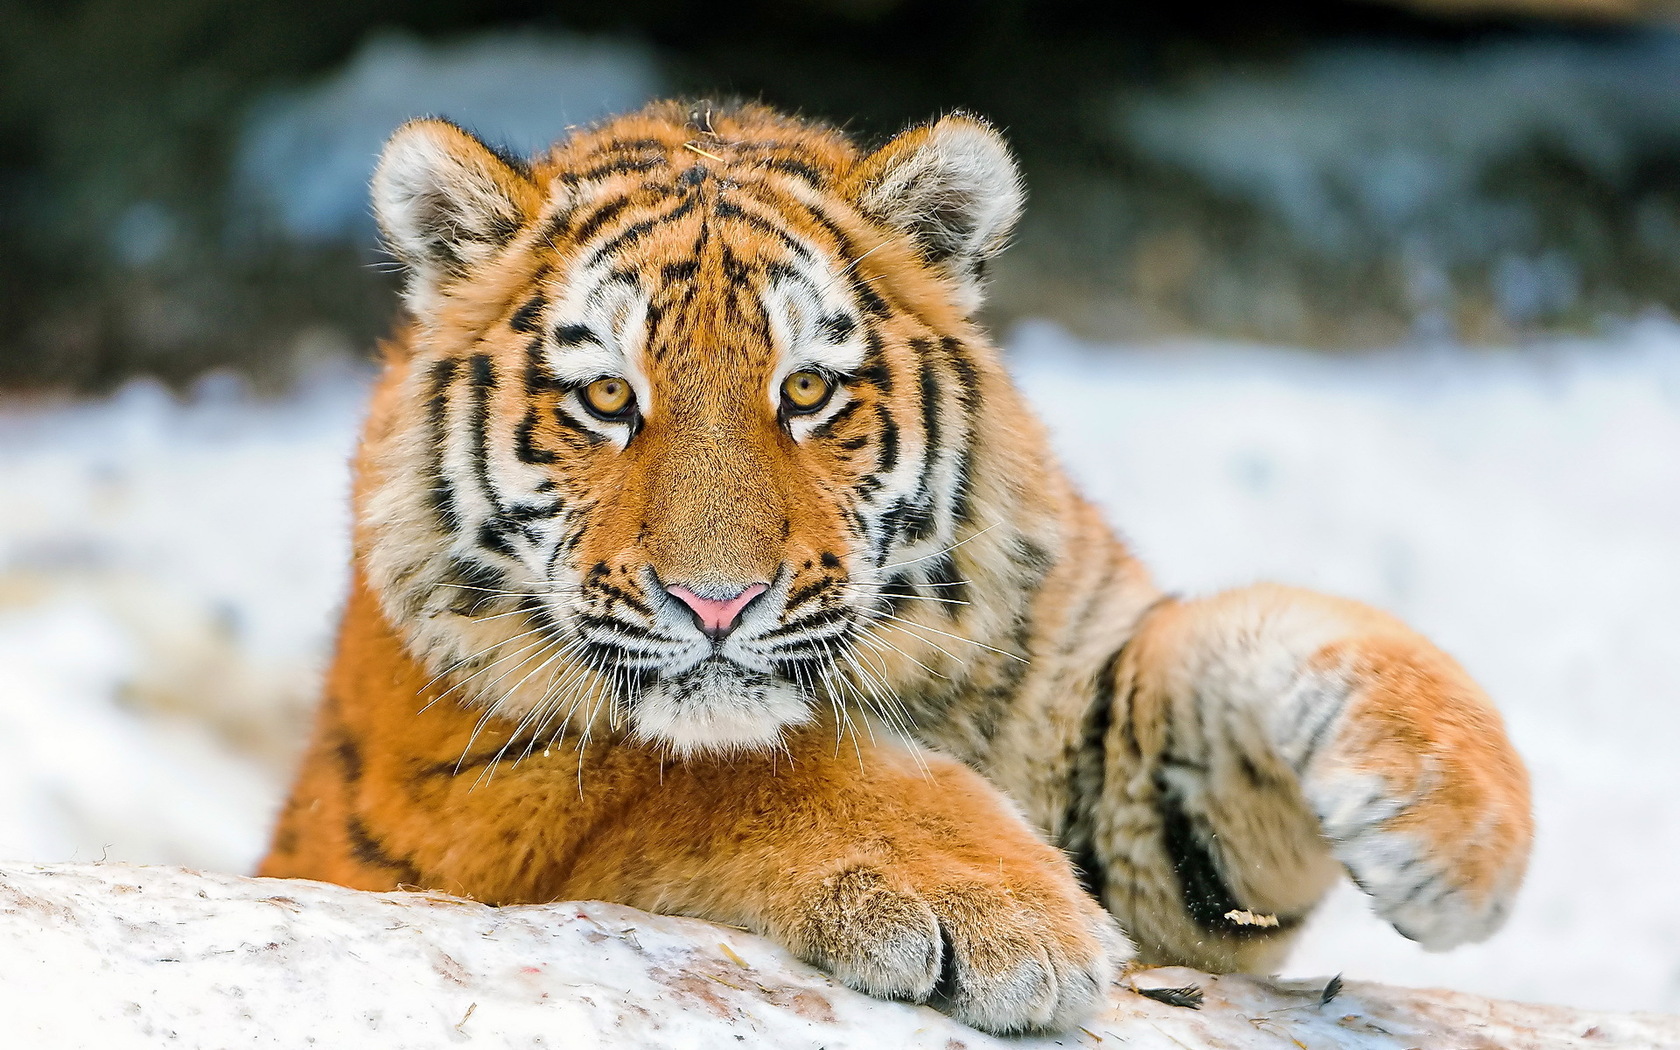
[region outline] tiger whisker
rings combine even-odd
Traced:
[[[508,749],[517,741],[527,725],[531,723],[532,715],[537,710],[534,704],[517,723],[492,760],[486,764],[484,770],[469,789],[474,790],[482,783],[488,782],[493,779],[494,769],[502,760]],[[508,695],[512,695],[529,679],[566,655],[567,647],[561,649],[549,655],[509,690]]]
[[[490,660],[473,672],[432,697],[420,711],[421,714],[452,693],[462,689],[475,678],[510,658],[528,652],[544,640],[540,638],[536,641],[517,647]],[[421,687],[422,695],[447,676],[472,661],[509,646],[522,639],[549,633],[545,627],[537,627],[492,644],[479,652],[456,662],[436,675]]]
[[[828,700],[832,711],[836,717],[835,757],[837,757],[847,735],[851,736],[861,773],[864,769],[859,736],[844,703],[828,688],[824,687],[819,690]],[[826,680],[839,682],[843,685],[847,684],[836,662],[830,638],[818,639],[818,645],[828,668]]]
[[[1028,659],[1017,654],[1000,649],[974,639],[948,633],[926,625],[883,612],[872,614],[904,625],[908,628],[918,628],[957,641],[964,642],[1022,663],[1030,663]],[[935,644],[925,639],[920,639],[929,644]]]
[[[1002,522],[995,522],[962,539],[940,550],[921,557],[900,562],[883,564],[874,568],[879,572],[921,563],[939,557],[979,538],[1000,526]]]
[[[565,675],[556,680],[546,691],[542,702],[550,713],[544,727],[553,723],[554,715],[564,711],[561,715],[563,728],[569,726],[572,715],[576,713],[584,698],[590,685],[593,672],[593,661],[586,659],[579,662]],[[585,737],[589,727],[585,726]]]
[[[538,665],[530,670],[507,690],[497,702],[488,706],[472,729],[472,735],[467,740],[467,744],[460,754],[460,758],[455,761],[455,773],[460,773],[460,764],[467,760],[467,753],[472,750],[472,746],[479,738],[479,734],[492,716],[496,716],[497,712],[501,711],[502,703],[536,675],[540,674],[558,660],[564,659],[578,644],[578,638],[572,638],[562,641],[560,637],[549,640],[548,645],[559,643],[559,647],[550,654],[543,655],[543,650],[539,648],[537,654],[530,655],[503,674],[490,685],[496,684],[532,660],[538,660]],[[504,742],[491,763],[487,763],[483,773],[479,773],[479,778],[472,782],[472,791],[491,775],[497,763],[501,763],[502,757],[514,740],[524,724],[524,717],[520,718],[513,730],[512,735]]]
[[[859,670],[868,670],[868,678],[877,685],[872,691],[883,708],[889,708],[897,715],[902,715],[902,720],[894,728],[906,735],[910,735],[910,727],[909,712],[893,692],[888,682],[887,670],[884,664],[869,662],[869,655],[858,649],[854,643],[848,647],[848,654],[854,654],[858,662]]]
[[[469,592],[502,597],[525,597],[576,596],[582,593],[582,588],[568,586],[558,586],[544,581],[527,581],[523,584],[533,589],[525,590],[518,590],[488,587],[451,581],[440,581],[433,585],[440,588],[445,587]],[[522,581],[512,581],[517,585]]]
[[[831,290],[843,279],[852,272],[866,259],[872,254],[886,246],[890,241],[882,240],[873,247],[856,256],[843,268],[836,273],[818,292],[819,296],[824,295]]]
[[[552,722],[551,708],[568,678],[576,675],[578,668],[574,665],[573,669],[552,679],[535,702],[521,719],[515,730],[515,740],[528,724],[535,726],[529,737],[524,752],[515,760],[515,764],[532,753],[537,743]],[[568,644],[566,651],[555,656],[567,655],[587,642],[581,637],[575,637]]]
[[[875,598],[883,597],[900,598],[961,606],[971,605],[972,603],[966,600],[955,599],[904,592],[894,592],[888,593],[884,588],[873,592],[854,587],[857,592],[865,596]]]
[[[914,744],[915,738],[908,724],[908,713],[896,699],[890,697],[890,687],[885,696],[874,683],[879,682],[882,688],[886,688],[886,683],[864,667],[860,660],[863,654],[853,646],[842,649],[842,654],[850,665],[859,673],[873,701],[869,706],[881,717],[887,728],[903,739],[909,745],[907,749],[924,778],[931,778],[931,772],[919,750]]]
[[[858,640],[878,650],[883,648],[896,653],[911,661],[928,673],[943,680],[952,681],[949,677],[938,671],[903,649],[889,642],[883,638],[876,637],[866,634],[859,634]]]

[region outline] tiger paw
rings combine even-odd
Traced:
[[[919,856],[908,864],[852,866],[826,876],[806,899],[804,914],[793,938],[795,950],[854,988],[880,997],[932,1003],[972,1027],[1000,1034],[1067,1029],[1097,1010],[1119,965],[1132,951],[1110,917],[1078,886],[1058,856],[1043,864],[1000,861],[989,869],[958,856]]]
[[[1402,934],[1433,951],[1487,938],[1503,923],[1525,871],[1533,832],[1527,776],[1490,702],[1455,662],[1410,632],[1361,637],[1327,648],[1317,659],[1320,671],[1340,680],[1345,701],[1303,771],[1303,786],[1335,857],[1373,901],[1376,911]]]

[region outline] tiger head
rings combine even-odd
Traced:
[[[389,247],[404,268],[411,325],[391,346],[359,470],[357,559],[391,623],[448,687],[541,734],[606,718],[683,753],[767,745],[822,705],[861,701],[952,656],[949,638],[983,634],[1010,615],[975,601],[967,579],[1004,546],[976,509],[1009,466],[986,454],[988,427],[1021,427],[994,353],[972,327],[985,262],[1002,247],[1023,203],[1017,171],[1001,138],[981,121],[956,115],[913,129],[866,155],[836,132],[752,107],[715,112],[666,104],[575,134],[529,165],[505,157],[450,123],[420,119],[396,131],[372,180],[375,211]]]

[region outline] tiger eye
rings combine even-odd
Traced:
[[[800,371],[789,375],[782,384],[782,396],[789,410],[798,413],[809,413],[818,409],[828,400],[833,386],[825,376],[813,371]]]
[[[606,377],[590,383],[583,392],[583,400],[590,410],[601,417],[610,418],[621,416],[630,405],[632,394],[630,386],[626,380],[621,377]]]

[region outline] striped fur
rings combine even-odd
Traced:
[[[998,135],[975,119],[948,116],[864,155],[837,132],[760,109],[662,105],[575,134],[529,165],[501,157],[450,124],[423,120],[396,133],[374,181],[375,209],[406,272],[412,321],[390,342],[357,464],[354,588],[312,745],[262,871],[380,889],[417,884],[502,903],[594,896],[755,927],[872,993],[939,1002],[967,1021],[997,1031],[1067,1027],[1093,1006],[1127,950],[1080,880],[1130,935],[1142,957],[1224,970],[1271,968],[1338,872],[1349,872],[1399,930],[1437,948],[1487,935],[1498,925],[1523,874],[1531,831],[1526,776],[1482,692],[1430,643],[1372,609],[1303,592],[1261,586],[1193,602],[1167,597],[1069,484],[973,316],[987,259],[1002,247],[1022,201],[1014,166]],[[734,631],[714,640],[667,587],[722,600],[761,584]],[[603,419],[588,408],[586,386],[607,376],[629,382],[635,411]],[[782,379],[801,371],[824,376],[834,393],[809,414],[780,399]]]

